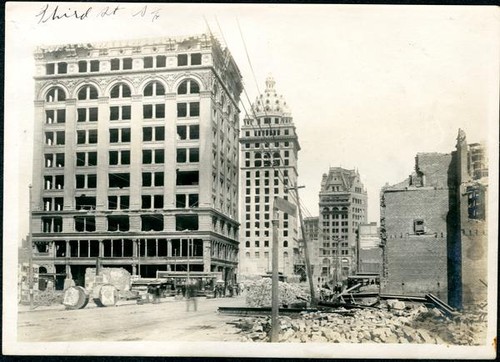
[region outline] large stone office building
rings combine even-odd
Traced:
[[[154,278],[158,270],[186,270],[189,264],[191,271],[219,272],[227,282],[234,278],[238,252],[238,165],[239,99],[242,89],[241,75],[229,51],[210,35],[92,44],[77,44],[36,48],[34,147],[31,221],[35,263],[40,265],[40,276],[56,276],[56,287],[60,288],[65,277],[72,276],[77,285],[82,285],[86,268],[95,266],[98,259],[102,266],[122,267],[135,275]]]
[[[339,167],[330,167],[328,174],[323,174],[319,196],[319,227],[320,231],[319,240],[319,256],[321,272],[320,277],[320,283],[337,282],[347,279],[347,276],[354,273],[356,269],[357,238],[358,226],[367,222],[367,192],[360,178],[358,170],[349,170]]]
[[[273,200],[277,195],[294,203],[295,191],[289,191],[287,187],[296,186],[297,174],[297,155],[300,148],[292,116],[284,98],[276,93],[275,82],[270,76],[266,81],[266,89],[256,100],[252,107],[252,113],[245,118],[241,130],[241,197],[242,197],[240,218],[241,222],[239,272],[242,278],[253,278],[271,271],[272,251],[272,238]],[[279,271],[288,277],[294,274],[294,248],[297,248],[297,218],[279,211]]]

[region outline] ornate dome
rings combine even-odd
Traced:
[[[255,112],[258,116],[274,115],[283,116],[290,116],[290,110],[287,105],[287,104],[282,95],[278,95],[275,89],[275,82],[272,76],[268,76],[266,80],[266,87],[265,92],[257,97],[252,107]]]

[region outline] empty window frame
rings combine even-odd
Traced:
[[[64,175],[45,175],[44,178],[44,189],[47,190],[64,189]]]
[[[180,66],[197,65],[201,65],[201,53],[194,53],[190,54],[178,54],[177,59],[177,65]]]
[[[96,107],[91,107],[87,108],[78,108],[77,111],[77,122],[96,122],[98,119],[98,108]]]
[[[96,188],[97,186],[97,175],[95,174],[77,174],[76,176],[75,174],[76,187],[77,189],[92,188]]]
[[[164,227],[163,218],[163,216],[158,214],[159,215],[141,215],[141,231],[162,231]]]
[[[95,210],[96,206],[96,197],[94,196],[87,196],[83,195],[81,196],[75,197],[75,206],[76,210]]]
[[[199,229],[198,216],[199,215],[189,215],[177,214],[179,215],[175,215],[176,223],[176,231],[183,231],[187,230],[192,231],[197,230]]]
[[[108,227],[108,231],[128,231],[130,227],[129,222],[129,217],[126,215],[108,215],[107,218]]]
[[[77,99],[80,100],[94,100],[98,98],[98,91],[96,87],[92,85],[83,85],[79,90],[77,94]]]
[[[76,155],[76,166],[80,167],[85,166],[97,166],[97,152],[77,152]]]
[[[129,209],[130,202],[130,198],[129,195],[111,195],[109,196],[108,197],[108,209],[111,210],[124,210]]]
[[[98,133],[97,129],[92,129],[94,130],[77,130],[77,144],[97,144],[98,138]]]
[[[56,102],[65,101],[66,99],[66,95],[64,91],[61,87],[52,87],[47,93],[45,98],[46,102]]]
[[[196,208],[198,207],[199,199],[199,195],[197,194],[177,194],[176,197],[176,207],[179,208]]]
[[[417,235],[421,235],[425,233],[425,224],[423,219],[415,219],[414,222],[414,233]]]
[[[127,84],[121,83],[119,83],[112,88],[110,92],[110,98],[130,98],[131,96],[131,92],[130,88]]]
[[[148,149],[150,150],[143,150],[142,153],[142,163],[145,164],[163,164],[164,162],[164,149],[152,149],[154,150]]]
[[[45,112],[46,116],[45,121],[46,124],[59,123],[65,123],[66,117],[66,110],[64,109],[58,109],[56,110],[46,110]]]
[[[176,185],[181,186],[189,186],[198,185],[199,183],[199,171],[179,171],[178,170],[177,175]]]
[[[47,197],[43,198],[43,207],[44,211],[62,211],[64,206],[64,198],[62,197],[56,197],[54,198]]]
[[[96,230],[95,225],[95,217],[93,216],[75,216],[74,219],[74,227],[75,231],[80,232],[93,232]]]
[[[165,104],[146,104],[144,105],[143,106],[143,118],[146,119],[161,119],[165,118]]]
[[[142,195],[142,201],[141,208],[144,209],[152,209],[150,208],[157,209],[163,209],[164,203],[164,199],[163,195]]]
[[[180,163],[195,163],[199,162],[199,149],[197,148],[178,148],[177,151],[177,162]]]
[[[177,136],[178,140],[186,140],[190,139],[191,140],[195,140],[199,139],[199,125],[188,125],[190,126],[184,125],[179,125],[181,126],[177,126]]]
[[[100,68],[100,61],[98,60],[93,60],[89,61],[83,60],[78,62],[78,69],[79,73],[84,73],[89,71],[92,72],[98,72]]]
[[[162,55],[159,55],[155,57],[151,56],[148,56],[144,58],[144,67],[145,69],[158,68],[162,68],[166,67],[166,56]]]
[[[157,186],[163,186],[164,184],[164,172],[143,172],[142,175],[142,186],[146,187]]]
[[[119,188],[130,187],[130,174],[128,173],[110,173],[108,176],[108,184],[110,188]]]
[[[45,144],[49,146],[65,145],[65,132],[63,131],[57,131],[55,132],[45,132]]]
[[[58,153],[54,154],[45,154],[44,157],[44,164],[46,168],[59,167],[64,167],[65,159],[65,154],[63,153]]]
[[[165,88],[162,83],[161,83],[157,81],[153,81],[153,82],[148,83],[144,89],[143,93],[144,97],[160,96],[164,96],[165,94]]]
[[[143,127],[143,140],[144,142],[153,141],[164,141],[165,139],[165,127],[163,126],[159,126],[157,127]]]
[[[110,120],[112,121],[125,120],[130,120],[131,118],[131,106],[125,105],[123,106],[111,106],[110,109]]]
[[[109,129],[109,142],[112,143],[127,143],[131,141],[131,129],[129,128],[113,128]]]
[[[132,63],[132,58],[120,58],[122,59],[117,58],[113,58],[110,63],[112,72],[113,71],[122,70],[128,70],[132,69],[133,61]]]
[[[63,228],[62,217],[42,217],[42,232],[45,233],[58,232],[62,232]]]
[[[200,89],[199,84],[195,80],[189,79],[184,81],[178,86],[177,90],[177,94],[181,95],[192,94],[198,94],[200,93]]]
[[[199,102],[180,102],[182,103],[177,103],[177,117],[181,118],[188,117],[198,117],[200,113],[199,104]]]
[[[123,150],[119,151],[109,151],[109,165],[130,165],[130,151],[128,150]]]

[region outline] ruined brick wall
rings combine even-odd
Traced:
[[[444,188],[448,187],[449,173],[452,160],[452,154],[432,153],[419,153],[416,157],[416,170],[422,173],[424,177],[424,186],[430,186],[440,188]]]
[[[382,288],[384,293],[419,295],[432,293],[444,300],[448,299],[447,286],[447,220],[449,204],[449,190],[425,187],[383,191],[384,205],[382,209],[382,217],[384,218],[386,241],[385,251],[386,255],[386,268],[387,276]],[[420,235],[416,234],[414,224],[416,219],[423,220],[425,232]]]

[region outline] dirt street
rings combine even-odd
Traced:
[[[18,312],[18,342],[64,341],[238,341],[237,329],[225,323],[234,319],[234,316],[227,316],[218,314],[216,309],[220,306],[245,306],[244,296],[230,298],[211,299],[199,298],[197,311],[186,311],[186,300],[163,300],[158,304],[149,304],[139,305],[131,303],[124,304],[113,307],[99,308],[90,305],[80,310],[65,310],[64,305],[44,310],[22,311]]]

